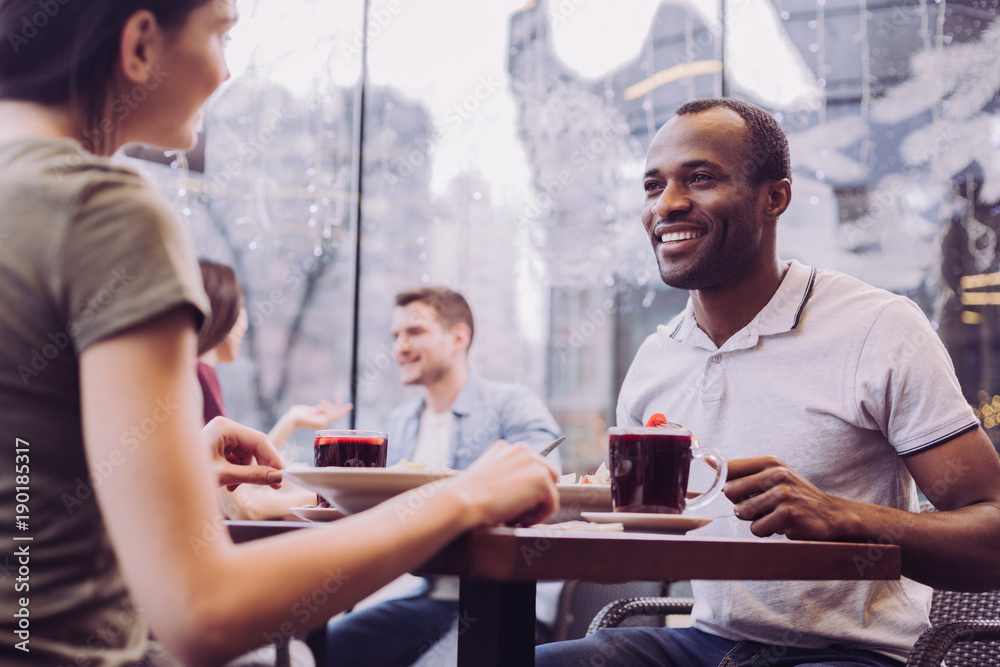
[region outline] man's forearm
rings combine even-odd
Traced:
[[[914,513],[876,506],[868,506],[861,519],[865,526],[853,539],[872,543],[874,547],[869,556],[873,562],[880,557],[879,545],[898,544],[901,548],[903,576],[939,589],[971,591],[991,590],[1000,587],[1000,504],[993,502],[982,502],[952,511]]]

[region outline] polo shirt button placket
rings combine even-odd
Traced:
[[[724,370],[721,364],[722,358],[722,354],[715,354],[710,359],[705,372],[705,381],[703,386],[702,397],[702,401],[711,401],[720,400],[722,396]]]

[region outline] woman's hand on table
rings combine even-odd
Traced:
[[[449,483],[468,503],[476,520],[475,525],[495,525],[505,523],[533,524],[543,520],[558,509],[559,503],[556,482],[559,474],[553,467],[522,443],[510,444],[501,440],[489,447],[468,469],[451,479]]]
[[[229,491],[233,491],[242,483],[262,485],[270,485],[275,488],[280,488],[282,461],[276,450],[264,434],[256,430],[237,423],[224,417],[215,417],[201,431],[202,437],[211,452],[220,486],[226,486]]]

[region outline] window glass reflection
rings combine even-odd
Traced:
[[[390,408],[414,395],[401,385],[392,361],[389,325],[394,293],[424,284],[443,284],[465,293],[478,320],[470,363],[487,377],[521,382],[544,396],[569,437],[562,449],[567,470],[593,469],[603,459],[619,384],[640,341],[684,307],[687,294],[663,286],[638,217],[645,149],[657,127],[688,99],[726,94],[747,99],[774,112],[790,137],[794,174],[793,203],[780,222],[780,256],[845,272],[916,300],[934,323],[952,355],[964,390],[996,442],[999,407],[997,227],[1000,223],[999,0],[876,2],[870,0],[560,1],[468,3],[457,0],[372,1],[364,30],[363,3],[290,0],[277,5],[246,0],[230,51],[233,76],[206,114],[204,174],[186,170],[182,156],[148,169],[189,220],[199,254],[233,264],[245,283],[251,324],[241,361],[219,371],[233,417],[264,428],[290,404],[347,393],[351,385],[353,318],[358,317],[356,424],[377,429]],[[360,297],[355,311],[355,169],[361,161]],[[367,56],[362,151],[355,151],[359,76]]]

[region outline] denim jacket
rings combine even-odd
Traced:
[[[467,382],[450,405],[455,418],[449,466],[455,469],[465,469],[492,443],[499,439],[515,442],[524,442],[535,451],[541,450],[559,435],[560,427],[540,397],[521,385],[489,380],[470,372]],[[421,414],[426,406],[425,399],[419,398],[401,405],[393,410],[387,418],[385,429],[389,438],[388,466],[402,459],[412,459],[417,442]],[[559,469],[558,449],[546,458]]]

